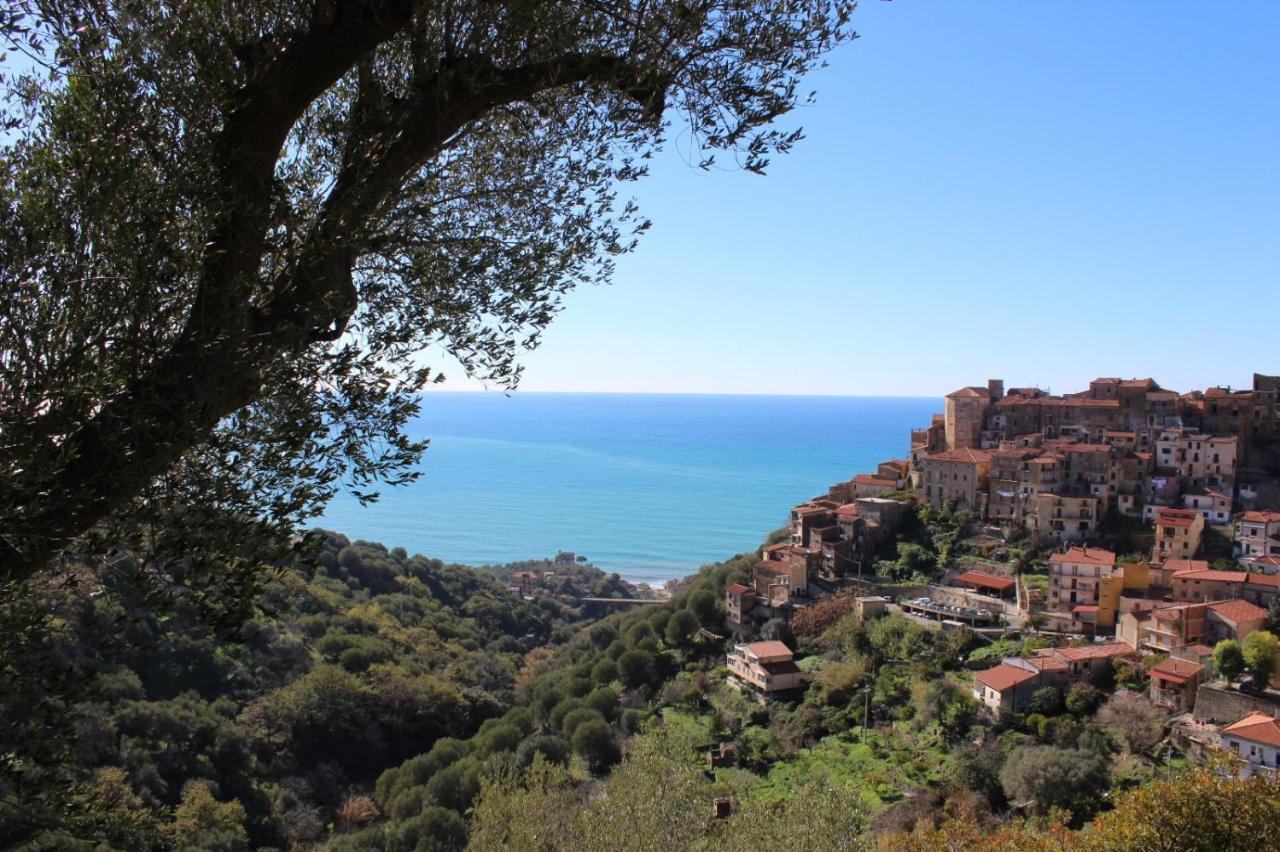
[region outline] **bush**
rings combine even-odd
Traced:
[[[1238,680],[1245,668],[1245,661],[1239,642],[1233,639],[1224,639],[1218,643],[1214,650],[1213,658],[1216,670],[1223,677],[1230,681]]]
[[[616,718],[619,711],[619,696],[617,690],[609,686],[602,686],[591,692],[583,701],[583,705],[599,712],[608,722]]]
[[[1091,808],[1094,801],[1107,787],[1109,779],[1108,762],[1105,757],[1091,752],[1043,745],[1022,746],[1011,753],[1000,773],[1001,783],[1005,793],[1012,802],[1027,803],[1033,811],[1044,813],[1055,807],[1062,807],[1075,811]]]
[[[690,609],[682,609],[675,612],[667,622],[664,637],[668,645],[679,647],[684,646],[699,628],[699,619]]]
[[[621,755],[614,740],[613,734],[608,725],[601,720],[586,721],[577,727],[571,739],[574,751],[584,759],[593,772],[599,772],[615,764]]]
[[[532,762],[535,754],[540,754],[549,762],[562,765],[567,763],[571,748],[569,742],[561,736],[550,734],[545,734],[530,738],[521,744],[516,753],[517,761],[521,767],[528,767]]]
[[[1061,697],[1057,689],[1051,686],[1046,686],[1034,690],[1030,698],[1028,706],[1029,712],[1036,713],[1046,716],[1057,715],[1061,710]]]
[[[561,730],[565,737],[571,738],[578,727],[587,722],[594,721],[604,721],[603,717],[598,711],[585,707],[580,707],[564,715],[561,726]]]
[[[611,683],[618,679],[618,668],[616,662],[612,659],[607,657],[598,661],[593,667],[591,671],[591,679],[597,684],[602,685],[606,685]]]
[[[637,688],[651,682],[655,674],[655,669],[653,657],[650,653],[640,650],[634,650],[625,652],[618,660],[619,675],[623,684],[630,688]]]

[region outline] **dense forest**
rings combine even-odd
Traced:
[[[416,755],[447,753],[514,707],[520,690],[555,649],[591,618],[572,602],[547,595],[528,602],[513,596],[490,572],[456,566],[330,533],[315,533],[312,557],[273,574],[258,598],[256,615],[231,629],[220,629],[190,600],[180,597],[164,615],[152,615],[150,591],[131,581],[128,572],[70,571],[38,597],[7,598],[7,604],[43,610],[27,637],[8,636],[3,653],[3,755],[0,759],[0,838],[32,848],[299,848],[368,821],[379,811],[368,796],[382,772]],[[423,794],[454,809],[428,811],[422,824],[459,830],[466,786],[443,778]],[[616,577],[585,566],[573,567],[592,592],[607,595],[625,591]],[[510,729],[499,728],[486,749],[500,750]],[[23,623],[19,613],[6,611],[6,624]]]

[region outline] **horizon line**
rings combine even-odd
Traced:
[[[891,394],[759,392],[711,391],[612,391],[590,390],[505,390],[478,388],[442,388],[419,391],[420,396],[444,393],[501,395],[505,396],[522,395],[596,395],[619,396],[700,396],[821,398],[905,399],[944,399],[946,394]]]

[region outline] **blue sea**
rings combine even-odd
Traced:
[[[569,549],[627,580],[655,583],[693,573],[698,567],[756,547],[769,532],[785,524],[791,506],[887,459],[908,455],[910,428],[926,425],[941,399],[862,397],[446,392],[425,393],[420,416],[411,427],[412,436],[430,438],[420,478],[408,486],[382,489],[382,500],[365,508],[344,493],[333,500],[318,525],[447,561],[479,565],[547,557]]]

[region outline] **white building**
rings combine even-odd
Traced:
[[[1247,778],[1258,771],[1275,771],[1280,768],[1280,721],[1268,714],[1256,712],[1221,730],[1221,738],[1223,747],[1237,754],[1245,762],[1240,771],[1241,778]]]

